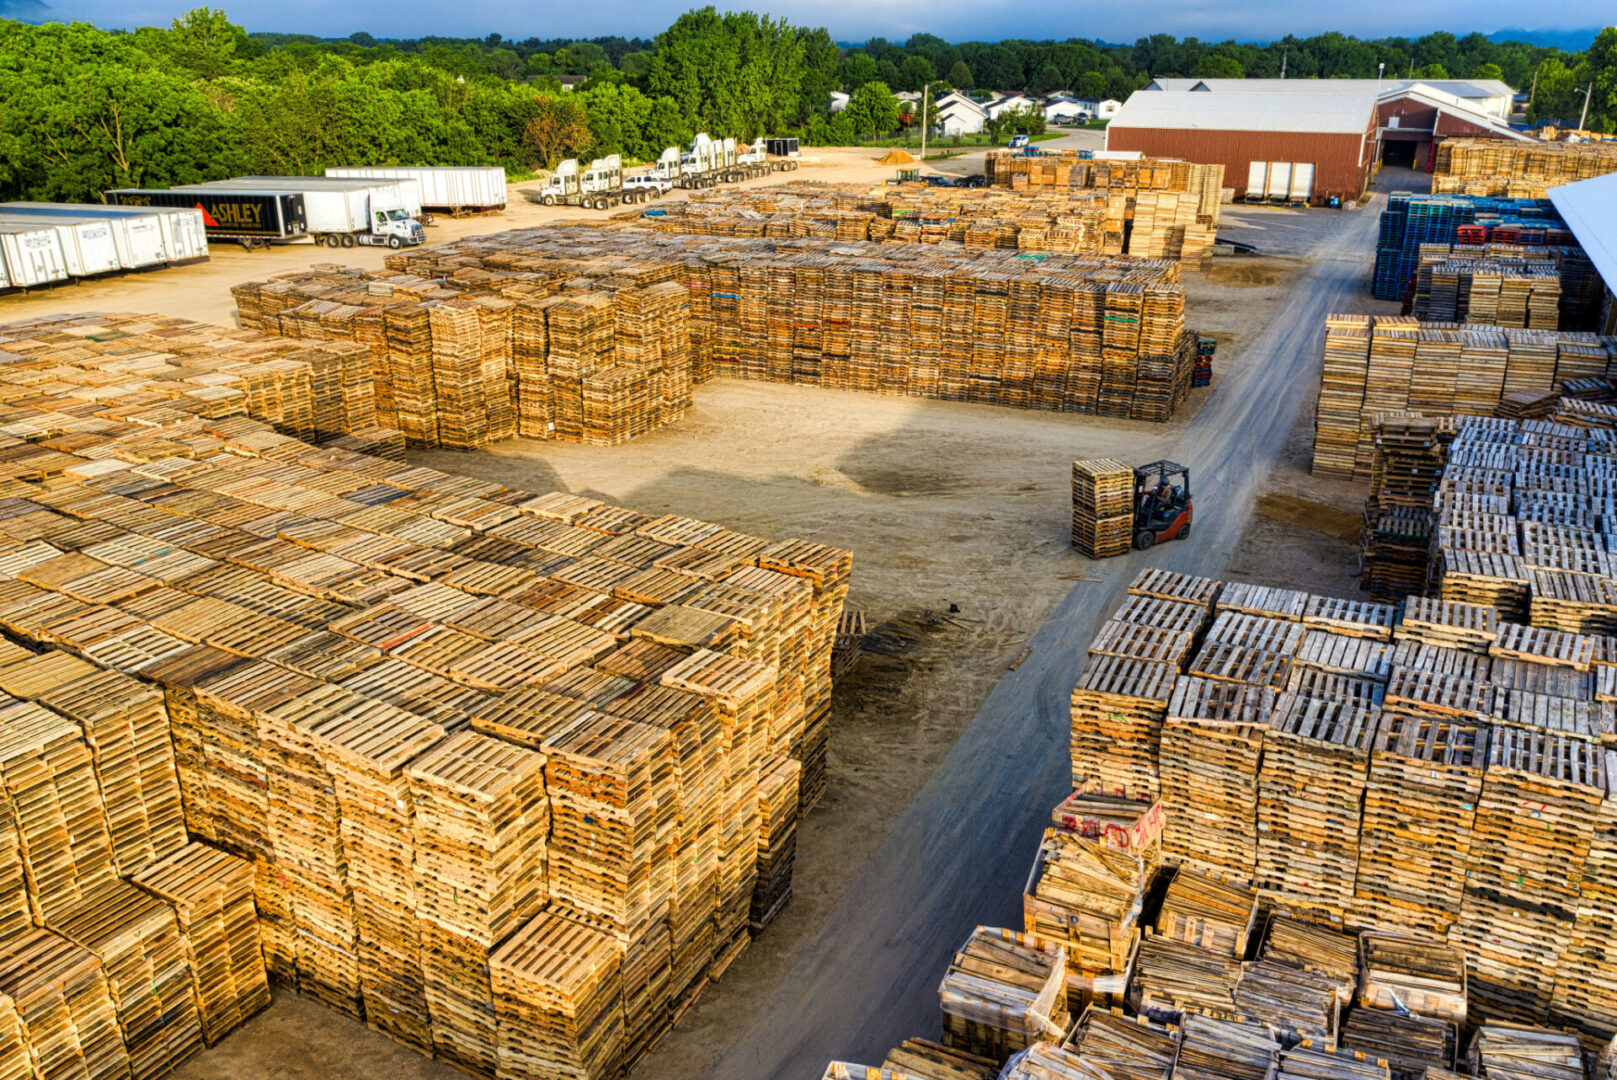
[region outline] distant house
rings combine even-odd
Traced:
[[[984,130],[987,114],[984,106],[965,94],[953,92],[940,97],[935,103],[936,115],[936,129],[945,137],[980,133]]]
[[[1077,102],[1090,117],[1102,119],[1111,119],[1123,103],[1115,99],[1085,99],[1079,98]]]
[[[1021,94],[1010,94],[995,98],[984,107],[987,118],[996,119],[1004,113],[1016,110],[1031,108],[1038,108],[1038,102],[1033,99]]]
[[[828,110],[831,112],[840,112],[846,108],[850,99],[850,94],[842,91],[834,90],[830,92]]]
[[[581,84],[587,81],[588,76],[578,75],[563,75],[557,76],[557,80],[560,84],[562,90],[567,91],[571,91]]]
[[[1076,97],[1065,94],[1054,94],[1044,99],[1041,106],[1046,123],[1052,124],[1076,121],[1090,114]]]

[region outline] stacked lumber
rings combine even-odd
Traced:
[[[1092,559],[1124,554],[1133,548],[1133,501],[1134,473],[1132,467],[1111,459],[1074,461],[1072,471],[1072,545]]]
[[[1000,1064],[995,1060],[948,1047],[932,1040],[911,1038],[888,1052],[882,1066],[884,1070],[926,1080],[996,1080]]]
[[[1460,918],[1449,931],[1449,942],[1466,956],[1472,1012],[1489,1021],[1540,1022],[1547,1016],[1558,962],[1569,943],[1580,895],[1579,884],[1600,804],[1609,794],[1605,752],[1573,736],[1501,725],[1494,728],[1479,802]],[[1536,808],[1530,819],[1519,811],[1528,802]]]
[[[1350,1011],[1341,1028],[1341,1044],[1344,1048],[1362,1053],[1368,1058],[1386,1060],[1396,1080],[1418,1080],[1422,1077],[1444,1077],[1444,1071],[1454,1067],[1458,1039],[1455,1026],[1452,1022],[1400,1011],[1357,1008]]]
[[[1328,701],[1287,692],[1277,701],[1267,736],[1259,778],[1257,884],[1280,909],[1301,912],[1319,919],[1340,923],[1351,903],[1358,863],[1359,817],[1371,747],[1380,718],[1377,712],[1348,702]]]
[[[557,1076],[584,1079],[615,1076],[621,1065],[625,1031],[621,987],[621,951],[611,936],[561,914],[547,912],[539,915],[515,932],[490,958],[489,967],[497,1024],[497,1077]]]
[[[0,993],[13,1003],[30,1062],[26,1075],[37,1077],[80,1076],[95,1080],[117,1080],[130,1077],[130,1060],[118,1025],[108,981],[97,958],[90,951],[46,929],[34,929],[0,944]]]
[[[1455,950],[1425,939],[1366,932],[1360,938],[1361,957],[1358,1003],[1363,1008],[1395,1011],[1431,1017],[1463,1026],[1467,1015],[1467,984],[1464,958]]]
[[[1149,877],[1141,859],[1101,837],[1091,837],[1055,828],[1047,828],[1023,891],[1024,928],[1027,933],[1061,945],[1066,951],[1066,970],[1080,975],[1101,975],[1125,971],[1139,936],[1138,922]]]
[[[1390,1080],[1390,1067],[1386,1061],[1356,1051],[1315,1049],[1307,1045],[1301,1045],[1281,1052],[1277,1077],[1286,1080],[1306,1078],[1310,1080]]]
[[[1182,868],[1174,874],[1161,905],[1156,928],[1156,936],[1191,943],[1218,954],[1240,958],[1244,953],[1257,916],[1258,900],[1256,892],[1248,887]]]
[[[1240,979],[1234,990],[1235,1005],[1245,1018],[1261,1021],[1275,1029],[1325,1045],[1334,1043],[1337,1025],[1338,1001],[1336,984],[1329,976],[1275,961],[1260,960],[1244,964]]]
[[[1230,1080],[1267,1080],[1275,1074],[1280,1045],[1273,1030],[1263,1023],[1230,1019],[1218,1019],[1192,1012],[1185,1014],[1181,1024],[1181,1043],[1174,1071],[1175,1080],[1214,1080],[1221,1077]]]
[[[1582,1048],[1574,1035],[1559,1031],[1506,1024],[1486,1024],[1478,1027],[1472,1037],[1466,1056],[1474,1075],[1489,1080],[1525,1080],[1530,1077],[1545,1080],[1581,1080],[1586,1074]]]
[[[211,1046],[269,1004],[270,997],[253,902],[253,874],[251,862],[194,841],[143,869],[131,879],[135,885],[173,906],[186,950],[204,1040]]]
[[[1271,917],[1261,953],[1261,959],[1298,968],[1324,977],[1333,988],[1338,1002],[1344,1006],[1351,1002],[1359,966],[1359,946],[1356,937],[1318,925],[1279,915]]]
[[[1176,682],[1162,731],[1159,763],[1164,807],[1168,813],[1163,842],[1170,857],[1189,868],[1251,882],[1256,861],[1258,840],[1254,828],[1259,788],[1259,766],[1276,696],[1273,689],[1189,676]]]
[[[1043,1039],[1059,1039],[1066,1028],[1065,954],[1061,946],[1030,934],[979,926],[954,956],[939,988],[946,1046],[1001,1061]]]
[[[1186,1011],[1228,1016],[1234,1009],[1233,990],[1239,979],[1241,967],[1238,958],[1208,949],[1193,943],[1156,935],[1142,937],[1128,994],[1128,1006],[1138,1014],[1163,1023],[1177,1023]]]
[[[1176,1029],[1153,1023],[1145,1017],[1126,1017],[1115,1011],[1105,1011],[1092,1006],[1084,1010],[1062,1044],[1062,1048],[1102,1067],[1121,1080],[1169,1080],[1178,1051],[1178,1034]]]

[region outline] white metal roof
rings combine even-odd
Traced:
[[[1536,141],[1532,136],[1512,128],[1506,122],[1491,114],[1480,111],[1468,100],[1442,91],[1427,83],[1414,83],[1403,89],[1384,91],[1377,100],[1383,102],[1403,98],[1413,98],[1474,125],[1486,128],[1497,137],[1513,139],[1520,141]]]
[[[1341,94],[1377,93],[1423,85],[1466,99],[1513,97],[1515,90],[1500,80],[1332,79],[1285,79],[1173,78],[1159,77],[1150,82],[1146,89],[1184,91],[1199,89],[1215,92],[1278,93],[1312,92]]]
[[[1547,195],[1581,245],[1609,289],[1617,287],[1617,215],[1610,209],[1617,204],[1617,173],[1548,189]]]
[[[1372,125],[1376,102],[1374,93],[1365,92],[1354,95],[1311,93],[1267,93],[1260,95],[1205,93],[1188,94],[1135,91],[1110,121],[1110,128],[1196,129],[1230,131],[1257,131],[1360,134]]]

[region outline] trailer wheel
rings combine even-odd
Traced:
[[[397,250],[403,245],[400,237],[395,235],[387,237],[387,246],[391,249]]]
[[[343,234],[340,240],[342,247],[351,248],[355,246],[356,242],[355,237],[351,234]]]

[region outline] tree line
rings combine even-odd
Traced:
[[[811,145],[847,143],[917,121],[916,110],[895,100],[895,90],[1022,91],[1124,99],[1152,77],[1351,77],[1500,78],[1534,94],[1533,116],[1575,122],[1590,84],[1590,127],[1610,131],[1617,120],[1617,30],[1607,30],[1583,53],[1446,33],[1368,41],[1332,34],[1253,45],[1153,35],[1126,46],[1079,40],[949,43],[931,34],[842,46],[823,28],[803,28],[766,16],[707,7],[687,12],[654,38],[536,39],[377,39],[362,31],[342,40],[287,34],[248,34],[221,11],[197,8],[165,27],[113,32],[85,24],[0,22],[0,198],[94,201],[109,187],[174,185],[248,173],[318,173],[329,165],[496,164],[520,175],[567,157],[617,153],[647,161],[701,131],[741,139],[793,133]],[[833,89],[851,94],[847,110],[827,111]]]

